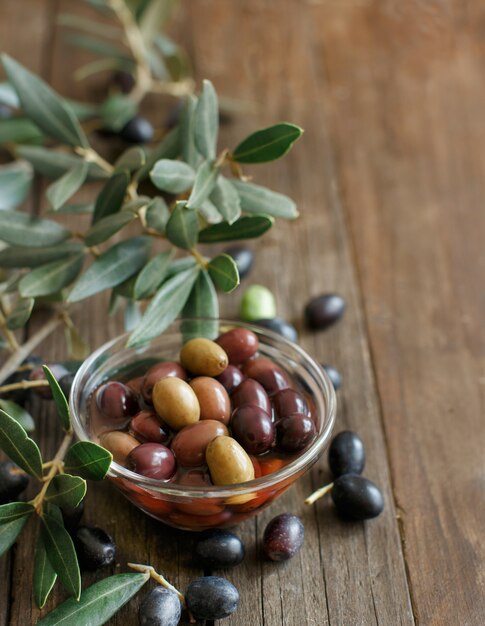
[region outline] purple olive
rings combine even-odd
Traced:
[[[344,313],[346,306],[345,300],[339,294],[325,294],[312,298],[305,307],[305,319],[308,327],[317,330],[322,330],[327,328],[338,321]]]
[[[313,420],[305,414],[297,413],[283,418],[276,423],[277,445],[281,450],[291,453],[300,451],[304,448],[311,442],[315,435],[316,430]]]
[[[269,414],[257,406],[242,406],[235,410],[232,417],[231,422],[232,435],[242,446],[249,454],[262,454],[271,448],[275,437],[274,425]]]
[[[144,476],[159,480],[169,479],[174,473],[176,468],[176,463],[175,458],[171,450],[162,444],[150,443],[146,443],[138,446],[131,451],[127,458],[127,466],[135,472]]]
[[[253,379],[246,379],[236,388],[232,394],[231,398],[234,409],[245,405],[258,406],[271,416],[271,404],[268,396],[262,385]]]
[[[243,373],[249,378],[253,378],[263,386],[267,393],[271,395],[282,389],[290,387],[290,380],[288,375],[282,368],[267,357],[257,357],[245,362],[242,368]]]
[[[284,389],[276,393],[272,398],[273,405],[275,412],[277,418],[281,418],[286,417],[295,413],[301,413],[307,415],[310,413],[306,399],[302,394],[292,389],[288,388],[289,389]]]
[[[162,424],[160,420],[153,411],[143,410],[136,414],[132,419],[130,423],[129,429],[135,438],[144,443],[152,442],[153,443],[166,443],[170,438],[170,432],[167,426]]]
[[[122,420],[130,417],[139,412],[139,406],[137,398],[134,392],[127,386],[120,382],[112,381],[100,386],[96,392],[96,403],[98,408],[104,416],[112,420]]]
[[[302,521],[297,516],[285,513],[272,519],[266,527],[263,538],[263,551],[267,558],[274,561],[282,561],[290,559],[299,551],[303,544],[304,540],[304,527]]]
[[[253,356],[257,351],[259,347],[259,341],[257,335],[248,329],[242,328],[234,328],[222,334],[216,339],[216,343],[221,346],[226,353],[229,359],[229,363],[235,365],[241,364]]]
[[[215,379],[223,385],[228,393],[231,394],[245,378],[244,374],[241,371],[237,366],[233,365],[228,365],[222,374],[218,375]]]
[[[152,403],[153,386],[162,378],[169,376],[177,377],[185,381],[187,378],[187,374],[183,367],[179,363],[171,361],[159,363],[153,366],[146,372],[142,386],[142,394],[146,401]]]

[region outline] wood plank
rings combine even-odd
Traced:
[[[479,496],[485,443],[483,382],[485,301],[483,297],[485,214],[483,206],[485,172],[483,110],[485,94],[483,79],[484,43],[480,26],[485,18],[485,8],[481,1],[403,4],[369,1],[358,3],[324,3],[311,11],[315,30],[323,34],[315,49],[315,59],[331,121],[342,192],[345,197],[380,394],[396,499],[399,508],[415,611],[419,623],[428,625],[481,624],[485,622],[485,549],[482,538],[485,501]]]

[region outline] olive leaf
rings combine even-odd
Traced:
[[[210,277],[207,271],[202,270],[199,274],[195,282],[189,297],[182,311],[182,317],[181,330],[185,342],[192,338],[203,337],[210,339],[216,338],[218,334],[218,325],[219,309],[217,293]]]
[[[121,154],[114,164],[114,168],[116,172],[124,170],[130,172],[140,169],[146,162],[146,156],[145,151],[140,147],[136,146],[127,149],[126,151]]]
[[[186,191],[191,188],[194,183],[195,177],[195,173],[191,166],[179,161],[175,161],[167,159],[161,159],[155,163],[153,168],[150,173],[151,182],[159,189],[171,193],[178,194]]]
[[[147,46],[151,44],[155,36],[158,34],[170,17],[172,13],[174,5],[173,1],[151,2],[139,13],[139,23],[140,31]]]
[[[27,473],[40,479],[42,478],[42,459],[40,451],[36,443],[29,437],[24,429],[14,418],[9,416],[4,410],[0,409],[0,447],[10,458],[13,461]]]
[[[81,161],[68,171],[59,179],[48,187],[46,193],[48,199],[53,210],[57,210],[63,206],[69,198],[70,198],[77,192],[84,182],[87,176],[89,166],[86,161]]]
[[[68,298],[68,302],[74,302],[84,299],[101,291],[114,287],[134,275],[145,265],[148,258],[151,242],[148,237],[136,237],[116,244],[97,258],[81,277],[75,285]]]
[[[62,243],[54,246],[48,246],[40,248],[35,248],[20,246],[11,246],[0,250],[0,267],[7,268],[21,268],[25,267],[34,268],[47,263],[75,255],[83,250],[84,246],[79,243]]]
[[[33,176],[33,170],[30,164],[24,161],[20,161],[12,164],[0,166],[0,209],[14,209],[24,201],[29,191]]]
[[[170,216],[170,211],[165,201],[160,197],[155,197],[147,206],[145,215],[147,226],[162,234],[165,233],[166,224]]]
[[[235,240],[255,238],[260,236],[270,228],[274,222],[273,218],[265,215],[243,216],[231,224],[223,223],[211,225],[199,232],[199,243],[212,243]]]
[[[83,360],[90,354],[90,347],[82,338],[74,325],[70,324],[71,325],[65,325],[65,336],[70,358]]]
[[[181,137],[179,127],[175,127],[166,135],[156,148],[147,152],[146,161],[145,165],[136,172],[134,176],[134,181],[139,181],[143,180],[147,177],[157,161],[164,159],[175,159],[179,156],[181,149]]]
[[[57,575],[60,581],[67,591],[77,599],[79,599],[81,591],[81,580],[78,562],[73,542],[69,534],[64,527],[59,510],[53,505],[45,503],[40,517],[41,523],[41,535],[47,554],[49,561]]]
[[[82,591],[79,601],[68,599],[57,607],[37,623],[37,626],[72,626],[73,624],[95,626],[101,626],[107,623],[110,618],[138,592],[149,579],[149,573],[125,573],[115,575],[102,579]]]
[[[125,303],[124,314],[123,318],[124,320],[124,326],[125,332],[131,332],[137,326],[141,319],[142,315],[139,303],[132,299],[127,299]]]
[[[94,37],[78,34],[70,34],[65,39],[69,45],[85,49],[100,55],[124,60],[130,62],[131,60],[127,55],[125,50],[122,48]],[[120,39],[124,36],[121,34]]]
[[[165,231],[167,237],[171,243],[180,248],[188,250],[194,247],[197,241],[198,229],[198,220],[197,213],[187,208],[185,202],[177,202],[167,223]]]
[[[57,575],[50,562],[41,536],[39,536],[37,541],[34,564],[33,585],[33,592],[35,603],[39,608],[43,608],[57,579]]]
[[[107,450],[92,442],[86,441],[80,441],[71,446],[66,456],[64,468],[66,472],[77,474],[84,478],[95,480],[101,480],[106,476],[112,461],[112,454]]]
[[[219,168],[209,161],[204,161],[200,166],[197,171],[192,190],[187,202],[187,207],[195,209],[199,208],[202,203],[207,200],[216,184],[219,173]]]
[[[242,210],[247,213],[254,213],[259,214],[264,213],[276,217],[287,219],[296,219],[299,214],[297,210],[296,205],[291,198],[282,194],[252,183],[235,180],[231,183],[236,190],[239,196]]]
[[[134,287],[134,296],[136,300],[146,299],[153,295],[166,277],[172,257],[172,252],[168,251],[159,254],[152,258],[145,266],[138,275]]]
[[[16,520],[30,514],[35,510],[32,504],[24,502],[11,502],[0,506],[0,525],[6,524]]]
[[[213,258],[208,265],[208,269],[210,276],[216,285],[224,292],[229,293],[235,289],[239,285],[240,281],[237,265],[232,257],[226,254],[222,253]]]
[[[49,295],[57,293],[72,282],[79,274],[83,265],[85,254],[81,253],[72,256],[68,256],[65,260],[56,261],[43,265],[31,271],[22,278],[19,283],[19,291],[22,297],[26,298],[30,298]]]
[[[85,496],[87,488],[86,482],[83,478],[64,473],[56,476],[50,482],[45,496],[45,500],[55,505],[63,507],[76,507],[82,501]]]
[[[243,163],[258,163],[270,161],[277,159],[285,155],[290,149],[295,141],[300,137],[303,132],[301,128],[293,124],[283,122],[253,133],[238,145],[231,156],[235,161]]]
[[[32,73],[8,55],[2,54],[2,61],[9,80],[17,92],[25,114],[34,122],[48,135],[62,142],[75,147],[77,146],[88,147],[88,141],[75,115],[68,104],[59,96],[41,79]]]
[[[206,199],[200,206],[198,210],[199,214],[207,224],[212,224],[219,223],[224,220],[220,212],[210,199]]]
[[[197,168],[198,164],[202,161],[202,157],[198,152],[196,148],[194,136],[195,120],[195,111],[197,103],[197,97],[192,95],[187,98],[186,103],[181,115],[180,126],[180,132],[181,152],[183,160],[193,168]]]
[[[87,203],[77,203],[67,204],[60,208],[57,212],[59,214],[72,214],[76,215],[81,214],[92,214],[94,210],[94,203],[89,202]]]
[[[56,179],[80,163],[84,161],[82,157],[62,151],[47,148],[39,146],[35,146],[17,145],[16,151],[20,157],[31,163],[35,171],[44,176]],[[89,162],[87,181],[101,180],[108,178],[109,174],[96,163]]]
[[[130,180],[128,173],[124,171],[116,173],[108,180],[96,199],[92,222],[93,225],[102,219],[117,212],[121,209],[127,190]]]
[[[25,525],[30,516],[34,512],[34,508],[31,504],[22,502],[15,502],[0,506],[0,556],[7,552],[14,543]]]
[[[26,118],[21,116],[5,119],[0,119],[0,145],[13,144],[38,144],[43,142],[44,136],[38,127],[33,122]]]
[[[177,316],[184,306],[188,298],[199,272],[199,267],[192,267],[176,274],[164,282],[162,286],[156,293],[150,302],[138,326],[131,335],[127,343],[128,348],[141,345],[157,336],[166,329],[169,325]]]
[[[64,430],[68,432],[71,430],[71,421],[68,403],[66,398],[51,370],[44,364],[42,367],[47,380],[55,403],[57,412],[60,418]]]
[[[210,198],[217,210],[228,223],[231,224],[235,222],[241,215],[241,208],[240,195],[232,183],[224,177],[221,176],[218,181],[216,186],[212,192]]]
[[[12,245],[39,247],[54,245],[63,242],[71,235],[70,231],[56,222],[49,220],[36,217],[23,213],[5,210],[0,212],[0,239]]]
[[[11,108],[20,108],[20,102],[17,95],[16,91],[10,83],[6,81],[2,81],[0,84],[0,103],[1,103]]]
[[[20,297],[15,304],[15,305],[7,319],[7,328],[14,330],[21,328],[26,324],[31,315],[35,300],[29,297],[25,298]]]
[[[116,132],[121,130],[136,114],[138,108],[136,103],[126,95],[116,93],[107,98],[100,108],[101,117],[104,123],[107,128]]]
[[[35,429],[35,424],[33,419],[31,415],[25,408],[10,400],[0,398],[0,409],[1,409],[17,422],[20,424],[25,431],[30,432]]]
[[[86,246],[92,246],[97,245],[109,239],[113,235],[130,223],[136,218],[135,214],[129,211],[121,211],[121,212],[110,215],[96,222],[87,232],[84,239]]]
[[[194,134],[195,142],[199,152],[207,159],[211,160],[215,159],[219,122],[219,115],[217,94],[212,84],[209,80],[204,80],[202,90],[195,108],[195,123]]]
[[[171,262],[167,273],[167,277],[169,278],[180,272],[187,270],[187,269],[195,267],[196,263],[195,258],[191,256],[186,256],[177,259]]]

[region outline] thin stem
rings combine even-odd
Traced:
[[[194,92],[195,86],[195,81],[191,78],[185,78],[184,80],[168,82],[152,80],[149,92],[158,94],[169,95],[176,97],[181,97],[190,95]]]
[[[73,436],[73,431],[67,431],[54,458],[52,459],[50,468],[48,473],[44,479],[44,482],[40,492],[37,495],[32,502],[37,514],[41,516],[44,498],[50,483],[55,476],[59,473],[63,473],[63,460],[70,446]]]
[[[149,573],[150,577],[157,581],[161,585],[169,589],[178,595],[180,602],[185,606],[185,598],[183,594],[179,591],[164,578],[161,574],[157,573],[155,569],[151,566],[142,564],[128,563],[128,567],[140,572]]]
[[[110,174],[114,171],[114,167],[107,161],[97,153],[94,149],[90,147],[86,148],[82,147],[75,148],[75,152],[84,158],[86,161],[95,163],[101,167],[105,171]]]
[[[17,351],[20,347],[14,334],[7,326],[6,320],[3,311],[3,307],[0,307],[0,326],[5,337],[9,345],[11,352]]]
[[[334,485],[335,484],[331,483],[317,490],[304,500],[305,504],[310,505],[325,495],[329,492],[330,492]]]
[[[0,393],[6,393],[8,392],[22,389],[22,390],[39,387],[44,387],[49,386],[48,380],[37,380],[33,381],[27,380],[23,380],[18,382],[1,386],[0,387]]]
[[[208,264],[204,257],[199,252],[196,247],[194,247],[190,249],[190,254],[195,258],[197,262],[203,269],[207,269]]]

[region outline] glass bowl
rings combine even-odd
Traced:
[[[152,363],[163,360],[177,360],[183,341],[183,334],[191,324],[209,323],[220,333],[239,327],[251,330],[258,336],[260,344],[259,353],[276,361],[304,390],[313,407],[313,416],[318,434],[309,447],[291,459],[289,463],[274,472],[244,483],[227,486],[188,486],[142,476],[113,461],[107,476],[127,499],[147,514],[173,527],[198,531],[210,528],[233,526],[258,513],[281,495],[316,462],[329,443],[336,417],[336,399],[333,387],[323,368],[298,346],[273,332],[255,325],[221,319],[208,321],[196,318],[192,320],[177,320],[160,336],[140,348],[126,348],[128,335],[123,335],[105,344],[91,355],[79,369],[72,386],[70,404],[74,429],[79,440],[98,441],[90,429],[89,401],[94,390],[104,381],[118,377],[128,379],[140,374]]]

